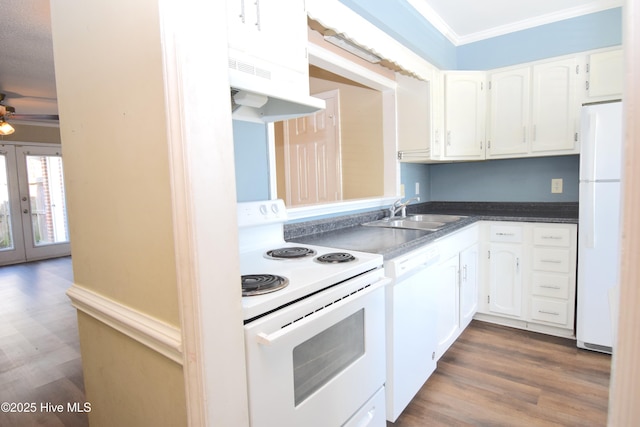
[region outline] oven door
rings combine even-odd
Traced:
[[[250,415],[252,427],[342,426],[385,384],[385,317],[384,286],[390,281],[382,276],[382,269],[358,277],[281,309],[245,326]],[[372,410],[385,412],[384,404]]]

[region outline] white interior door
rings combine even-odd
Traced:
[[[66,255],[70,255],[70,249],[65,197],[62,160],[60,147],[28,146],[13,146],[7,145],[0,148],[0,265],[15,263]]]
[[[314,114],[288,120],[284,124],[285,173],[286,185],[286,200],[287,206],[294,206],[333,202],[342,200],[342,178],[340,158],[339,119],[339,92],[336,90],[313,95],[326,101],[326,109],[319,111]]]

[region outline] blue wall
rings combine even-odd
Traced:
[[[594,49],[622,45],[622,11],[620,7],[600,12],[511,33],[506,35],[459,46],[457,50],[457,69],[464,70],[486,70]]]
[[[492,201],[533,202],[578,202],[579,155],[551,157],[495,160],[463,163],[429,165],[431,201]],[[553,178],[563,178],[563,193],[551,194],[551,182]]]
[[[410,198],[415,196],[415,186],[416,182],[419,183],[419,188],[420,192],[419,195],[422,202],[432,200],[431,195],[431,187],[430,170],[428,166],[429,165],[408,163],[401,163],[401,182],[405,187],[405,197]]]
[[[267,129],[264,124],[244,122],[233,120],[233,127],[234,147],[236,180],[237,202],[269,200],[269,162]]]
[[[484,70],[604,47],[620,45],[622,41],[622,18],[621,7],[521,31],[490,39],[455,47],[427,21],[410,7],[405,0],[339,0],[344,4],[436,66],[442,69]],[[412,197],[415,193],[415,182],[420,182],[420,195],[422,200],[448,200],[471,201],[478,199],[512,201],[578,201],[577,186],[574,181],[579,169],[577,155],[555,158],[541,158],[429,165],[401,164],[401,183],[405,185],[405,196]],[[260,200],[269,198],[269,180],[266,125],[234,121],[234,132],[238,201]],[[563,178],[565,191],[560,195],[550,193],[550,178]]]
[[[339,0],[345,5],[398,41],[440,69],[456,69],[456,47],[420,14],[404,0],[391,1],[387,0]]]
[[[532,28],[456,47],[408,4],[406,0],[341,0],[339,1],[440,69],[484,70],[594,49],[618,45],[622,42],[621,24],[622,20],[622,8],[615,8]]]

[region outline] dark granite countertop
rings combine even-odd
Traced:
[[[385,259],[390,259],[434,241],[479,220],[494,221],[539,222],[578,224],[578,203],[500,203],[478,202],[428,202],[408,206],[407,215],[429,213],[454,214],[467,217],[435,232],[416,230],[362,226],[361,224],[384,218],[386,211],[382,210],[333,218],[290,224],[285,224],[284,231],[285,240],[299,243],[382,254]]]

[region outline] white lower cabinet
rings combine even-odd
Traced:
[[[438,359],[457,338],[473,317],[477,306],[477,280],[478,225],[473,224],[421,248],[385,262],[386,273],[394,281],[387,286],[386,313],[387,318],[386,333],[387,378],[385,384],[387,420],[394,422],[434,371]]]
[[[459,299],[459,285],[458,281],[459,273],[459,258],[457,254],[438,265],[435,285],[435,296],[437,303],[437,345],[436,360],[440,358],[457,338],[460,332]]]
[[[474,224],[442,240],[440,247],[441,261],[436,268],[435,280],[434,284],[437,310],[437,342],[436,361],[440,358],[459,336],[468,325],[476,312],[478,306],[477,269],[478,243],[478,225]]]
[[[487,252],[488,268],[489,272],[488,279],[489,292],[487,296],[488,309],[490,313],[509,316],[517,318],[521,317],[523,303],[522,294],[522,243],[523,227],[515,224],[500,224],[492,224],[489,229],[489,240]]]
[[[478,272],[479,244],[477,243],[459,253],[460,265],[460,327],[462,331],[467,327],[473,318],[478,308]]]
[[[483,286],[480,292],[478,319],[559,336],[573,337],[575,333],[574,328],[577,248],[577,226],[572,224],[483,222],[481,235],[484,240]]]

